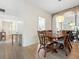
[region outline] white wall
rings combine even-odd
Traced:
[[[0,8],[2,8],[6,10],[5,14],[8,15],[17,16],[17,5],[18,1],[16,0],[0,0]],[[0,13],[1,15],[1,11]]]
[[[23,23],[20,25],[19,26],[19,30],[18,31],[23,34],[23,46],[27,46],[32,44],[37,43],[38,39],[37,38],[37,25],[38,17],[40,16],[45,18],[46,20],[46,29],[51,29],[51,15],[44,11],[42,11],[42,10],[35,7],[29,3],[28,4],[26,0],[0,0],[0,8],[2,8],[6,10],[6,12],[1,14],[5,15],[9,15],[10,18],[10,15],[15,17],[12,19],[15,20],[14,18],[18,18],[19,21],[20,19]]]
[[[19,16],[21,21],[22,19],[23,23],[22,29],[23,35],[23,46],[27,46],[32,44],[37,43],[38,39],[37,36],[37,25],[38,17],[40,16],[45,18],[46,20],[46,29],[51,29],[51,15],[45,12],[40,9],[38,9],[30,4],[26,2],[24,1],[26,0],[20,0],[18,6],[18,18]],[[21,27],[20,28],[21,30]]]

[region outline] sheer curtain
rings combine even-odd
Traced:
[[[41,30],[39,31],[44,30],[46,29],[46,20],[42,17],[38,17],[38,30]]]

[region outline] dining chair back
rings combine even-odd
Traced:
[[[47,41],[49,41],[47,35],[46,37],[47,34],[46,33],[48,32],[44,31],[38,31],[38,35],[40,44],[40,46],[38,50],[38,54],[40,50],[40,49],[44,49],[45,53],[44,52],[44,57],[46,57],[46,54],[48,50],[52,50],[52,44],[49,42]]]
[[[47,41],[45,36],[46,34],[46,32],[44,31],[38,31],[38,35],[40,44],[42,45],[46,45],[46,41]]]
[[[46,35],[48,35],[52,36],[52,30],[47,30],[46,33]]]
[[[68,55],[68,51],[71,52],[72,46],[70,41],[69,35],[67,34],[64,36],[64,49],[66,54],[66,57]],[[69,50],[67,51],[67,50]]]

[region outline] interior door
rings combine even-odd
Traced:
[[[12,38],[10,38],[12,31],[12,22],[10,22],[2,21],[2,29],[5,33],[6,31],[6,40],[10,40]]]

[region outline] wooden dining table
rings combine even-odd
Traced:
[[[46,35],[46,37],[47,37],[51,40],[56,40],[64,37],[64,35]]]
[[[58,44],[57,40],[61,39],[59,38],[64,38],[64,35],[46,35],[47,38],[48,36],[49,41],[53,43],[53,52],[56,52],[57,54],[57,42]]]

